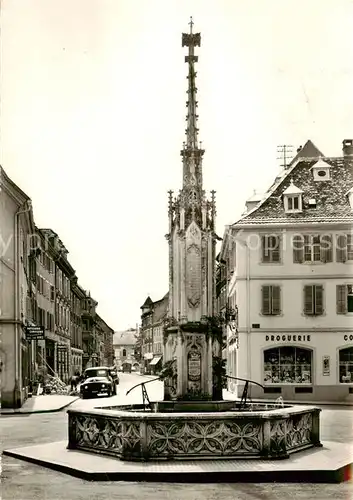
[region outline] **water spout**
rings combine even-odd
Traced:
[[[282,407],[280,408],[284,408],[284,401],[282,396],[278,397],[275,401],[275,403],[276,405]]]

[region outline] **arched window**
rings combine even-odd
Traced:
[[[348,383],[353,382],[353,346],[348,348],[342,349],[339,352],[339,379],[340,383]]]
[[[122,354],[123,357],[126,357],[126,349],[123,349]]]
[[[268,349],[264,351],[264,384],[312,384],[312,350],[291,346],[285,346],[283,347]]]

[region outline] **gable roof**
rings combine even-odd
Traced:
[[[153,306],[153,302],[151,298],[149,297],[151,296],[148,296],[143,305],[140,307],[141,309],[147,307],[151,307]]]
[[[293,180],[294,179],[291,179],[290,184],[283,192],[283,194],[289,195],[290,194],[300,194],[304,192],[301,189],[294,185]]]
[[[324,155],[315,145],[311,140],[308,140],[303,147],[299,148],[297,152],[297,154],[292,160],[289,165],[291,165],[295,163],[300,159],[305,158],[309,158],[324,157]]]
[[[163,297],[163,298],[158,301],[154,302],[153,321],[153,323],[156,323],[162,320],[166,317],[168,312],[169,292]]]
[[[130,330],[120,331],[115,332],[113,336],[113,345],[134,345],[136,342],[136,336],[137,332],[134,328]]]
[[[330,158],[326,157],[322,159],[331,167],[331,181],[315,182],[311,169],[319,161],[318,157],[314,158],[306,157],[298,158],[272,186],[263,201],[252,210],[239,219],[232,227],[236,228],[243,225],[258,224],[301,222],[344,222],[349,223],[353,222],[352,211],[346,193],[353,183],[353,158],[348,157]],[[303,193],[303,211],[299,213],[285,213],[282,196],[286,189],[290,187],[291,180]],[[316,208],[308,207],[308,199],[316,199]]]

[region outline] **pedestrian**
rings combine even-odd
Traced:
[[[79,376],[78,378],[77,373],[71,377],[71,390],[72,392],[76,392],[78,383],[79,381]]]

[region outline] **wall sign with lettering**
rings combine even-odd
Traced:
[[[344,335],[344,341],[351,341],[352,343],[353,339],[353,335],[352,334],[350,335]]]
[[[291,335],[266,335],[265,340],[268,342],[310,342],[311,340],[311,335],[295,335],[289,334]]]

